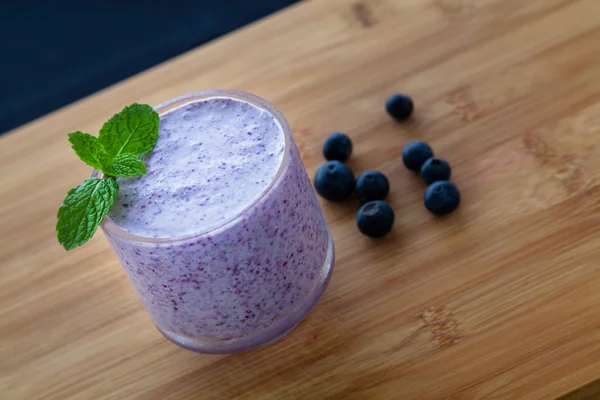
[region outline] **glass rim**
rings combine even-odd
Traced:
[[[153,107],[160,116],[169,111],[193,102],[214,98],[228,98],[246,101],[252,105],[271,114],[280,127],[284,136],[284,154],[277,171],[271,181],[259,195],[241,210],[222,222],[199,231],[184,235],[171,237],[160,237],[156,238],[132,234],[121,228],[106,215],[100,225],[105,234],[113,235],[125,240],[150,244],[173,243],[192,239],[219,231],[236,222],[263,200],[268,193],[276,186],[289,162],[291,141],[291,132],[288,124],[282,113],[272,104],[263,98],[247,92],[232,90],[208,90],[186,94],[173,98]],[[94,170],[91,176],[96,177],[102,176],[102,171]]]

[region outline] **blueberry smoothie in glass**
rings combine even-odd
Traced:
[[[286,334],[312,309],[326,287],[333,267],[334,252],[331,235],[285,120],[281,113],[266,101],[247,93],[228,91],[211,91],[182,96],[156,107],[160,120],[158,141],[153,151],[143,158],[147,166],[147,174],[132,178],[117,178],[120,187],[114,204],[101,226],[133,285],[157,327],[168,339],[188,349],[206,353],[230,353],[266,344]]]

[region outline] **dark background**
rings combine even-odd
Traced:
[[[112,84],[294,3],[299,0],[177,0],[88,1],[45,0],[39,1],[0,0],[0,88],[0,134],[106,87]]]

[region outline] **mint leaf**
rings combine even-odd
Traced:
[[[58,211],[58,220],[56,226],[58,239],[60,243],[66,250],[70,250],[87,242],[94,234],[98,226],[113,204],[115,199],[118,188],[118,183],[112,178],[103,179],[95,178],[88,178],[84,183],[69,191],[63,203]]]
[[[154,149],[158,138],[159,116],[149,105],[132,104],[115,115],[103,125],[98,138],[79,131],[69,134],[69,140],[74,150],[81,160],[105,174],[105,179],[93,178],[87,179],[82,185],[70,190],[58,211],[56,229],[59,242],[67,251],[86,243],[94,234],[102,220],[114,203],[119,186],[113,177],[120,176],[136,176],[147,173],[145,163],[138,158]]]
[[[139,156],[147,153],[153,149],[156,143],[158,137],[159,117],[157,113],[148,105],[132,104],[116,114],[105,123],[99,133],[99,140],[112,160],[122,154],[129,154]]]
[[[113,176],[127,177],[132,176],[137,176],[143,174],[147,172],[144,162],[140,160],[137,156],[129,154],[121,154],[114,159],[111,164],[110,164],[103,169],[103,171],[106,175]]]
[[[100,171],[108,159],[108,155],[103,146],[97,138],[89,134],[78,131],[68,135],[68,139],[71,144],[73,149],[80,159],[90,166]]]

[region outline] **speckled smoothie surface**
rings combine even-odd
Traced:
[[[313,291],[326,258],[329,242],[329,231],[293,141],[286,147],[283,129],[271,114],[241,100],[217,97],[190,103],[161,115],[159,138],[154,151],[145,159],[149,173],[136,178],[119,179],[120,191],[108,217],[120,228],[134,235],[149,238],[170,238],[175,240],[156,242],[139,241],[117,235],[106,229],[105,233],[149,313],[163,331],[198,340],[218,340],[242,337],[269,325],[295,308]]]
[[[111,209],[110,218],[119,226],[130,233],[146,237],[170,237],[187,235],[203,231],[224,222],[237,214],[258,197],[269,185],[275,176],[282,161],[285,144],[284,132],[272,115],[248,103],[226,98],[216,98],[209,100],[192,102],[161,115],[158,143],[146,161],[149,172],[138,177],[119,179],[120,186],[116,201],[117,206]]]

